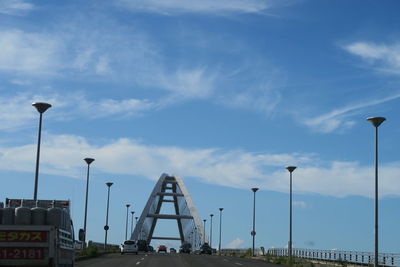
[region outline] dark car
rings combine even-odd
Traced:
[[[170,248],[170,253],[176,253],[176,249],[174,248]]]
[[[137,241],[138,251],[148,252],[149,250],[149,248],[146,240],[139,240]]]
[[[200,250],[200,254],[210,254],[211,256],[212,252],[212,248],[209,245],[208,243],[204,243],[201,247]]]
[[[179,252],[182,253],[191,253],[191,251],[192,245],[189,243],[183,243],[180,248]]]

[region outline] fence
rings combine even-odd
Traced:
[[[311,259],[331,261],[341,261],[360,264],[373,264],[374,260],[374,253],[368,252],[347,251],[329,250],[320,250],[306,249],[292,248],[292,255],[296,257]],[[400,253],[380,253],[378,260],[380,265],[385,266],[400,266]],[[268,250],[267,254],[271,255],[280,256],[288,256],[288,248],[273,248]]]

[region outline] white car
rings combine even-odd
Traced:
[[[121,244],[121,254],[128,253],[133,253],[138,254],[138,246],[136,241],[134,240],[127,240],[123,243],[125,244]]]

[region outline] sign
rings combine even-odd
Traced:
[[[44,248],[20,248],[22,247],[14,248],[6,248],[0,247],[0,260],[40,260],[44,259]]]
[[[40,242],[47,242],[47,232],[45,231],[31,231],[11,230],[0,230],[0,242],[31,242],[35,243]]]

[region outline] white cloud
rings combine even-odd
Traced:
[[[390,44],[379,44],[364,42],[356,42],[347,45],[343,47],[348,52],[360,57],[365,60],[371,65],[377,69],[381,71],[398,74],[399,76],[400,72],[400,43]]]
[[[84,137],[65,135],[52,136],[45,133],[42,140],[42,147],[41,170],[46,173],[74,177],[81,177],[82,158],[90,155],[97,159],[94,167],[97,171],[110,174],[141,175],[155,181],[162,172],[180,175],[185,178],[196,178],[208,183],[237,188],[248,188],[249,184],[259,187],[263,190],[269,190],[287,193],[289,188],[289,184],[287,172],[284,167],[290,162],[300,166],[293,175],[294,177],[293,189],[295,193],[309,193],[340,197],[355,195],[372,197],[374,185],[374,171],[373,166],[362,166],[356,162],[343,162],[333,161],[323,166],[317,158],[311,158],[306,155],[267,154],[257,155],[243,151],[226,151],[214,148],[202,149],[191,149],[175,147],[145,145],[129,139],[122,138],[101,146],[89,144]],[[12,147],[1,146],[0,170],[26,171],[32,171],[34,166],[34,159],[36,143]],[[393,162],[380,165],[380,196],[400,196],[398,189],[400,185],[400,162]]]
[[[238,248],[242,248],[244,243],[244,240],[240,239],[241,238],[236,238],[225,246],[226,248],[230,248],[234,249]]]
[[[15,15],[23,15],[34,8],[33,4],[29,3],[28,1],[20,0],[0,0],[0,14]]]
[[[37,111],[30,105],[34,102],[48,102],[54,106],[46,113],[46,119],[60,119],[65,120],[66,118],[71,119],[84,116],[89,119],[97,119],[112,116],[118,118],[137,115],[150,110],[156,109],[158,104],[145,99],[124,99],[120,100],[110,99],[102,99],[95,101],[89,101],[84,95],[78,94],[71,94],[67,96],[61,96],[57,94],[38,95],[25,93],[10,97],[0,97],[0,129],[5,130],[15,130],[29,126],[37,123]]]
[[[329,133],[335,131],[339,129],[343,130],[353,126],[354,122],[351,118],[355,116],[364,112],[366,108],[373,106],[382,104],[390,101],[395,100],[400,98],[400,94],[397,93],[390,96],[383,98],[375,100],[362,102],[363,103],[354,104],[339,108],[325,114],[320,115],[316,117],[307,119],[299,119],[300,122],[312,128],[317,131],[325,133]]]
[[[0,71],[11,71],[26,72],[40,74],[50,74],[59,69],[60,67],[59,55],[61,52],[60,48],[61,44],[54,38],[44,34],[32,33],[28,33],[18,30],[0,31]]]
[[[126,8],[137,11],[153,12],[162,14],[189,13],[200,13],[220,15],[228,13],[258,13],[270,7],[270,1],[264,0],[220,0],[216,1],[212,0],[201,0],[203,1],[189,0],[184,1],[176,0],[118,0],[117,4]]]

